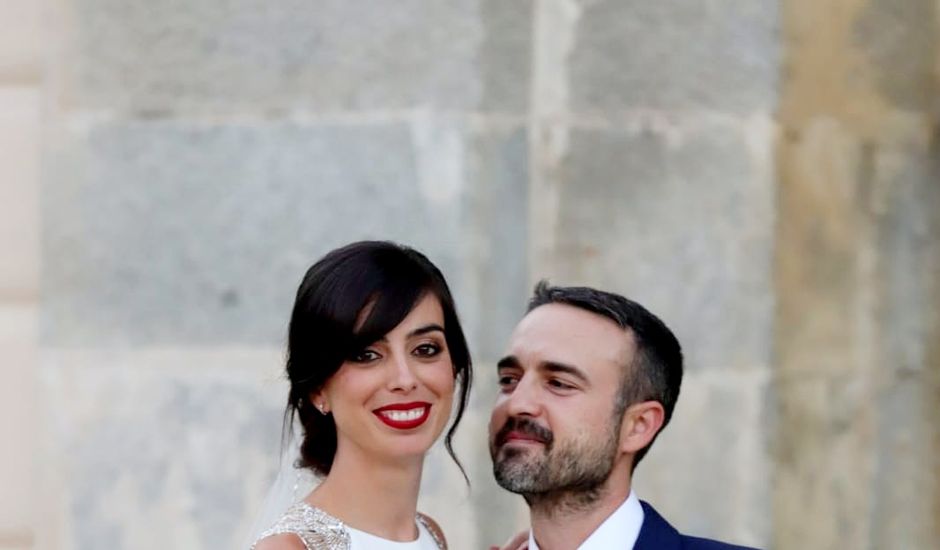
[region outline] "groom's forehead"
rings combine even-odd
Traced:
[[[524,369],[546,364],[559,364],[576,366],[590,371],[609,368],[617,370],[630,363],[635,347],[634,339],[631,331],[622,328],[610,319],[578,307],[565,304],[553,303],[537,307],[528,313],[519,323],[513,333],[508,346],[507,357],[511,357]]]

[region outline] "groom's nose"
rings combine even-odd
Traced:
[[[511,393],[507,398],[506,411],[509,416],[537,416],[541,413],[542,407],[538,383],[535,377],[531,376],[523,376]]]

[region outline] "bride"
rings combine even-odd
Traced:
[[[438,524],[416,510],[424,456],[448,423],[456,396],[455,418],[444,439],[446,448],[461,469],[451,446],[453,434],[466,406],[471,380],[470,356],[449,289],[440,271],[421,252],[390,242],[363,241],[331,251],[309,269],[299,287],[289,327],[287,370],[290,388],[284,425],[291,426],[297,418],[302,429],[298,465],[323,478],[319,485],[291,508],[253,543],[254,550],[375,549],[434,550],[448,547]]]

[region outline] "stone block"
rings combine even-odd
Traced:
[[[37,419],[39,395],[36,385],[36,370],[38,362],[38,311],[35,305],[16,305],[2,304],[0,308],[0,348],[2,355],[0,366],[0,438],[4,448],[0,453],[0,485],[3,489],[0,499],[0,548],[6,548],[4,540],[9,539],[11,545],[30,541],[37,516],[35,489],[37,479],[36,462],[36,436],[39,426]]]
[[[671,327],[683,345],[688,370],[716,367],[761,365],[770,363],[773,311],[772,263],[775,195],[770,151],[774,133],[767,121],[691,121],[661,128],[649,125],[611,129],[570,129],[566,151],[549,177],[555,179],[543,192],[557,210],[548,224],[550,251],[540,254],[540,270],[557,284],[586,284],[616,291],[645,305]]]
[[[46,402],[56,405],[45,412],[45,426],[42,432],[44,478],[50,480],[49,501],[43,506],[46,528],[58,532],[58,540],[45,542],[48,547],[77,550],[110,547],[149,549],[241,547],[277,468],[285,385],[273,377],[283,362],[281,350],[243,348],[210,350],[165,348],[160,350],[45,352],[42,357],[40,386]]]
[[[178,0],[156,4],[140,0],[73,0],[71,33],[66,39],[68,58],[61,66],[69,96],[78,106],[128,109],[155,112],[196,109],[205,111],[302,109],[318,111],[368,110],[421,107],[524,112],[527,104],[531,19],[530,2],[499,2],[495,0],[449,3],[414,0],[389,4],[372,0],[309,2],[294,0],[274,4],[258,0],[189,2]]]
[[[34,539],[30,533],[18,532],[0,532],[0,548],[7,550],[35,550],[35,547],[33,543]]]
[[[940,333],[940,318],[937,313],[940,293],[940,208],[940,165],[937,161],[937,147],[885,147],[874,154],[871,162],[863,165],[864,175],[870,179],[876,208],[874,242],[878,257],[877,272],[881,303],[876,312],[880,345],[891,362],[879,367],[885,375],[903,378],[912,373],[922,373],[931,370],[931,347]]]
[[[460,279],[459,306],[469,324],[464,327],[473,346],[475,360],[495,361],[501,357],[513,328],[523,315],[529,291],[527,266],[528,248],[528,144],[525,131],[519,128],[509,128],[501,131],[478,132],[471,136],[465,169],[468,188],[463,202],[464,222],[461,233],[464,246]]]
[[[870,454],[876,455],[871,509],[871,529],[867,532],[870,548],[877,548],[895,545],[912,548],[928,548],[937,541],[938,527],[935,522],[937,509],[935,493],[924,489],[940,485],[940,460],[936,453],[940,436],[936,422],[940,409],[936,397],[940,392],[940,363],[936,362],[932,366],[933,372],[917,372],[910,369],[880,388],[877,402],[878,414],[877,436]],[[940,337],[940,330],[935,329],[934,338]],[[894,513],[904,509],[907,513]]]
[[[933,0],[924,0],[900,3],[889,0],[873,0],[866,3],[854,27],[853,41],[864,53],[864,58],[871,66],[871,74],[875,79],[880,92],[895,106],[912,111],[935,112],[936,106],[935,86],[937,70],[936,60],[940,45],[937,33],[937,3]]]
[[[872,451],[877,431],[879,397],[870,379],[860,373],[834,372],[830,369],[819,369],[817,373],[784,374],[778,378],[775,390],[779,398],[779,417],[774,444],[776,468],[774,475],[774,543],[819,548],[876,548],[869,544],[877,522],[872,514],[876,485],[874,476],[879,458]]]
[[[0,87],[0,151],[4,151],[4,160],[0,165],[0,231],[0,248],[4,251],[0,263],[0,297],[19,301],[36,299],[39,285],[39,215],[40,95],[38,89],[26,87]]]
[[[761,548],[769,548],[772,532],[771,515],[772,461],[768,428],[773,416],[770,367],[763,364],[744,372],[729,369],[691,372],[685,378],[673,419],[634,472],[634,488],[640,498],[649,502],[681,532]]]
[[[704,109],[735,112],[771,111],[775,108],[779,66],[778,25],[778,3],[770,0],[738,0],[722,2],[671,0],[657,2],[606,0],[585,4],[575,23],[574,41],[567,64],[572,112],[642,109],[687,110]]]
[[[20,533],[0,533],[0,546],[5,550],[34,550],[33,541],[31,535]]]
[[[940,487],[940,428],[936,421],[940,414],[940,333],[940,185],[940,166],[935,145],[931,147],[896,147],[878,151],[868,173],[877,198],[876,239],[878,262],[879,307],[875,308],[874,331],[878,339],[878,356],[870,359],[878,387],[877,398],[871,406],[877,407],[877,424],[871,454],[876,455],[870,529],[867,533],[870,546],[928,547],[940,537],[940,527],[935,520],[940,509],[937,493],[923,488]]]
[[[0,82],[12,82],[21,83],[38,81],[40,70],[40,54],[43,35],[41,31],[41,11],[43,3],[38,1],[0,0]]]
[[[525,181],[524,133],[519,129],[491,133],[451,120],[437,120],[428,116],[405,122],[299,125],[286,122],[253,125],[203,126],[164,122],[113,123],[75,129],[52,148],[44,192],[43,339],[51,345],[221,343],[282,345],[295,290],[307,266],[333,247],[363,238],[389,239],[411,244],[429,255],[448,277],[469,332],[479,341],[496,318],[498,331],[504,331],[517,310],[515,303],[482,302],[490,309],[482,310],[476,303],[496,277],[495,266],[503,264],[508,282],[492,294],[499,300],[518,291],[524,279],[524,221],[503,216],[481,231],[497,244],[475,245],[471,236],[483,204],[522,210]]]

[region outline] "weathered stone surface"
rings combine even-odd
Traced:
[[[41,23],[41,12],[44,5],[40,2],[24,2],[17,0],[0,0],[0,82],[14,82],[21,83],[38,81],[40,70],[40,56],[43,36]]]
[[[469,323],[464,327],[474,347],[475,359],[492,361],[501,357],[513,328],[523,314],[529,292],[527,266],[528,242],[528,158],[526,133],[520,129],[512,128],[501,132],[490,132],[476,135],[468,148],[467,173],[468,190],[464,194],[464,224],[460,234],[463,251],[459,308]]]
[[[383,109],[423,106],[447,109],[473,108],[518,112],[527,106],[529,41],[531,21],[529,2],[500,2],[493,0],[449,4],[416,0],[391,4],[366,0],[310,3],[296,0],[274,4],[256,0],[151,3],[143,1],[105,0],[74,0],[66,49],[69,58],[61,64],[70,103],[97,108],[121,108],[160,112],[181,109],[219,110],[304,108],[319,111]]]
[[[398,123],[375,127],[223,126],[194,127],[169,123],[130,123],[92,128],[64,147],[66,152],[50,161],[51,177],[46,180],[44,210],[44,257],[52,260],[43,274],[44,336],[49,343],[116,342],[280,342],[284,335],[293,294],[307,266],[333,246],[367,236],[405,238],[404,229],[420,219],[420,227],[435,227],[432,210],[413,183],[416,177],[407,126]],[[433,236],[451,237],[454,230],[439,226]]]
[[[704,109],[739,112],[768,111],[775,107],[779,66],[777,1],[738,0],[729,2],[680,1],[632,2],[605,0],[583,4],[568,65],[572,110],[576,112],[644,108],[689,110]]]
[[[773,422],[774,405],[769,365],[756,365],[746,373],[733,368],[691,372],[685,377],[673,419],[635,471],[635,490],[640,498],[648,501],[681,532],[762,548],[768,547],[771,539],[771,474],[773,470],[769,447],[771,438],[767,426]]]
[[[858,329],[870,325],[871,300],[855,299],[858,289],[873,284],[871,270],[859,270],[860,241],[871,236],[870,222],[857,205],[862,186],[861,180],[863,143],[850,129],[827,118],[820,118],[788,136],[781,144],[779,156],[782,176],[778,197],[779,215],[788,221],[778,225],[776,241],[777,269],[775,281],[778,295],[775,334],[778,366],[784,371],[811,374],[865,369],[867,365],[846,358],[870,355],[873,340]]]
[[[47,541],[47,547],[80,550],[107,547],[150,549],[241,547],[277,465],[280,440],[280,421],[286,388],[272,377],[282,363],[281,351],[244,349],[196,350],[47,352],[42,355],[41,386],[45,401],[57,404],[53,411],[46,411],[43,434],[45,478],[58,484],[56,506],[43,506],[44,522],[62,529],[57,541]]]
[[[876,321],[880,340],[876,380],[878,387],[876,436],[871,443],[877,457],[873,493],[871,547],[876,548],[890,546],[926,548],[940,540],[940,528],[934,520],[940,516],[940,461],[940,428],[935,421],[940,415],[940,255],[940,152],[940,142],[930,147],[914,149],[899,148],[879,151],[873,164],[872,184],[878,197],[875,210],[879,281]],[[899,508],[907,511],[902,514],[891,513]]]
[[[4,447],[0,455],[0,484],[3,488],[3,496],[0,500],[0,542],[8,539],[26,544],[31,540],[36,518],[38,500],[36,496],[37,472],[34,465],[37,451],[37,435],[40,427],[37,420],[39,396],[35,375],[38,359],[38,307],[34,304],[1,304],[0,309],[0,349],[3,353],[0,368],[0,439]]]
[[[443,270],[455,291],[470,333],[479,340],[507,330],[522,297],[501,304],[498,300],[519,292],[524,285],[524,215],[517,219],[502,215],[474,238],[470,238],[472,224],[507,209],[524,211],[525,167],[524,133],[517,129],[491,134],[462,126],[459,122],[420,118],[410,126],[404,123],[301,126],[283,122],[250,126],[205,126],[152,122],[109,124],[73,132],[50,161],[45,187],[44,216],[43,339],[58,346],[96,343],[282,343],[295,288],[308,265],[332,247],[362,238],[390,239],[408,243],[426,252]],[[505,267],[497,289],[482,288],[495,282],[497,265]]]
[[[892,104],[905,109],[930,111],[935,108],[935,90],[938,52],[940,52],[940,39],[937,32],[940,25],[928,23],[937,17],[938,6],[935,0],[918,0],[903,2],[895,2],[891,0],[868,0],[855,26],[854,42],[865,55],[866,60],[876,66],[887,70],[880,71],[875,76],[877,86]]]
[[[869,513],[872,494],[870,482],[873,471],[873,457],[867,452],[872,442],[876,412],[872,406],[875,397],[870,379],[847,372],[835,372],[821,366],[818,373],[782,374],[778,376],[777,391],[780,397],[779,428],[775,434],[774,502],[774,543],[781,541],[794,545],[833,549],[847,546],[868,548],[873,519]],[[783,509],[788,511],[784,520]]]
[[[876,445],[877,463],[873,504],[870,512],[875,519],[870,537],[872,549],[895,545],[912,548],[929,548],[937,543],[940,529],[935,520],[940,509],[934,490],[940,486],[940,459],[937,452],[940,447],[940,433],[935,422],[940,414],[940,356],[936,352],[937,344],[926,343],[934,348],[929,363],[922,364],[923,371],[903,370],[881,388],[878,402],[879,412]],[[933,340],[940,338],[937,322],[933,324]],[[895,513],[902,509],[906,513]]]
[[[936,424],[940,371],[937,275],[940,271],[940,201],[936,117],[936,2],[891,3],[878,0],[846,4],[841,10],[802,0],[781,3],[786,18],[784,44],[789,56],[779,115],[783,137],[779,151],[780,181],[776,256],[777,308],[775,343],[779,381],[780,420],[776,435],[774,506],[775,547],[845,548],[930,547],[938,540],[938,453],[940,434]],[[828,51],[823,64],[817,54]]]
[[[0,149],[5,157],[0,165],[0,249],[4,251],[0,263],[0,298],[19,301],[34,300],[38,293],[39,271],[39,228],[40,94],[37,89],[25,87],[0,87]]]
[[[780,415],[775,444],[775,544],[782,547],[809,546],[820,548],[856,547],[868,548],[873,525],[868,502],[872,502],[876,460],[870,451],[877,428],[877,373],[882,367],[878,357],[881,338],[874,321],[879,280],[872,242],[876,234],[868,207],[877,192],[871,184],[873,171],[870,147],[850,127],[823,116],[790,133],[781,145],[782,180],[779,192],[779,215],[788,222],[777,227],[777,277],[776,342]]]
[[[554,221],[544,229],[551,232],[553,251],[540,260],[546,275],[556,278],[558,283],[593,285],[622,293],[647,306],[673,328],[685,349],[688,369],[769,364],[773,301],[771,271],[774,193],[768,152],[772,142],[772,126],[753,120],[745,124],[713,123],[681,125],[669,128],[640,127],[617,129],[571,129],[567,152],[552,175],[557,181],[547,190],[557,208]]]

